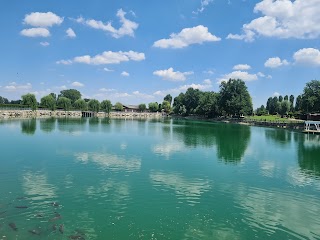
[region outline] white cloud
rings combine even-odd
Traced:
[[[60,60],[55,62],[57,63],[55,64],[59,64],[68,65],[72,64],[72,61],[70,60]]]
[[[218,79],[218,83],[220,83],[224,81],[228,81],[230,79],[240,79],[244,81],[253,81],[258,79],[258,78],[257,74],[251,74],[245,71],[233,71],[233,72],[226,74],[222,77],[223,78]]]
[[[273,77],[270,75],[266,75],[263,73],[262,72],[258,72],[257,75],[259,77],[270,79]]]
[[[72,83],[71,86],[76,87],[82,87],[85,85],[79,82],[76,81]]]
[[[67,36],[70,38],[75,38],[76,36],[75,32],[72,30],[74,29],[68,28],[66,31]]]
[[[235,65],[233,68],[233,70],[247,70],[251,69],[251,66],[247,64],[237,64],[239,65]]]
[[[130,75],[128,72],[124,71],[121,73],[122,76],[129,77]]]
[[[101,21],[99,21],[92,19],[87,20],[82,17],[79,17],[76,21],[76,22],[81,23],[88,26],[92,28],[102,30],[111,33],[111,35],[115,38],[119,38],[127,35],[133,37],[134,35],[134,31],[138,28],[139,24],[135,22],[131,21],[126,18],[125,19],[126,12],[125,12],[121,9],[119,9],[117,13],[117,17],[119,18],[121,24],[122,24],[120,28],[118,29],[114,28],[111,23],[111,22],[104,23]]]
[[[48,29],[44,28],[31,28],[27,29],[23,29],[20,33],[22,35],[28,37],[49,37],[50,35],[50,33]]]
[[[314,39],[320,37],[320,27],[319,23],[320,19],[320,0],[294,0],[296,1],[288,0],[281,0],[276,1],[272,0],[263,0],[256,4],[254,10],[255,13],[260,13],[264,16],[255,19],[248,23],[243,25],[243,34],[240,35],[236,34],[229,34],[227,38],[230,39],[235,39],[249,41],[253,41],[256,36],[259,35],[267,37],[289,38],[306,39]]]
[[[154,97],[155,96],[151,95],[139,92],[140,91],[135,91],[131,94],[133,94],[133,96],[139,97],[143,99],[153,99]]]
[[[206,71],[203,71],[203,73],[211,75],[215,74],[214,73],[214,71],[210,70]]]
[[[279,97],[281,94],[279,92],[275,92],[274,91],[273,96]]]
[[[119,51],[119,52],[106,51],[101,54],[92,57],[88,55],[80,56],[76,57],[72,60],[61,60],[56,62],[59,64],[70,64],[75,62],[78,63],[82,63],[94,65],[113,64],[118,64],[122,62],[126,62],[131,60],[134,61],[141,61],[145,59],[145,57],[144,53],[140,53],[132,51],[126,52]]]
[[[45,47],[50,45],[50,43],[48,42],[40,42],[40,46],[41,45]]]
[[[104,71],[109,72],[113,72],[115,70],[110,69],[105,67],[106,68],[103,68]]]
[[[104,92],[111,92],[116,90],[114,89],[100,88],[99,91]]]
[[[295,61],[295,63],[300,64],[309,65],[320,66],[320,52],[318,49],[310,48],[303,48],[294,53],[293,57]]]
[[[32,89],[32,84],[30,83],[24,84],[26,85],[20,84],[15,83],[17,82],[12,82],[10,83],[6,86],[3,87],[5,91],[12,92],[17,92],[15,91],[23,92],[28,91]]]
[[[191,71],[186,72],[182,72],[176,71],[176,73],[172,67],[166,70],[158,70],[153,72],[153,74],[163,78],[163,79],[175,81],[184,81],[186,80],[186,76],[191,75],[194,73]]]
[[[34,27],[51,27],[54,25],[59,25],[63,22],[63,18],[51,12],[44,13],[38,12],[32,12],[32,13],[25,15],[25,17],[23,23]]]
[[[282,60],[278,57],[272,57],[274,58],[270,58],[265,62],[264,66],[270,68],[277,68],[283,66],[285,66],[289,64],[287,60]]]
[[[203,82],[204,84],[211,85],[212,83],[213,82],[209,79],[205,79]]]
[[[201,4],[200,8],[199,8],[195,11],[193,11],[193,15],[194,14],[202,13],[209,4],[213,2],[213,0],[201,0]]]
[[[161,39],[155,42],[154,42],[153,46],[155,47],[164,48],[183,48],[188,46],[192,44],[201,44],[205,42],[211,42],[218,41],[222,40],[214,35],[212,35],[209,31],[208,33],[208,28],[203,26],[204,25],[200,25],[192,28],[185,28],[179,33],[178,34],[174,33],[171,34],[169,39]]]

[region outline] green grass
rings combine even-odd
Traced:
[[[272,121],[286,122],[299,121],[299,120],[291,118],[281,118],[281,116],[277,115],[264,115],[262,116],[248,116],[245,118],[249,120],[262,121],[269,121],[274,122]]]

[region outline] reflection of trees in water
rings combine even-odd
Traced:
[[[287,130],[279,129],[266,129],[265,132],[265,137],[283,145],[286,145],[291,143],[292,137],[292,132]]]
[[[55,128],[56,119],[54,118],[48,118],[44,119],[40,119],[40,129],[44,132],[52,132]]]
[[[320,176],[320,136],[318,135],[314,135],[304,134],[299,137],[298,144],[298,162],[300,167],[302,171],[313,176]]]
[[[36,129],[36,119],[30,119],[26,120],[22,120],[21,123],[21,129],[22,133],[30,135],[33,135],[35,133]]]
[[[230,124],[221,125],[217,128],[216,135],[217,153],[218,157],[228,163],[236,163],[240,161],[244,155],[251,137],[251,131],[249,126],[238,125]]]
[[[189,122],[187,121],[180,125],[173,126],[173,132],[183,141],[186,146],[193,147],[200,146],[209,147],[216,146],[217,150],[217,157],[227,162],[236,162],[240,161],[244,154],[247,148],[250,138],[251,134],[250,127],[248,126],[229,124],[216,124],[201,122]]]
[[[85,128],[86,127],[87,119],[85,118],[57,118],[57,126],[59,131],[73,133],[78,132],[82,132]]]

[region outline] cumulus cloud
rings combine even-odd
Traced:
[[[243,25],[243,34],[229,34],[227,39],[233,39],[249,41],[253,41],[259,35],[267,37],[287,38],[308,39],[314,39],[320,37],[320,27],[319,23],[320,19],[320,0],[294,0],[296,1],[288,0],[275,1],[273,0],[263,0],[256,4],[254,10],[255,13],[260,13],[264,16],[262,16],[253,20],[249,23]]]
[[[48,37],[50,36],[50,32],[49,30],[45,28],[40,28],[41,27],[37,28],[34,28],[24,29],[19,33],[22,35],[28,37]]]
[[[76,35],[72,28],[68,28],[66,31],[67,37],[71,38],[75,38],[76,36]]]
[[[32,12],[32,13],[25,15],[25,17],[23,23],[34,27],[51,27],[54,25],[60,25],[63,21],[64,19],[55,14],[51,12],[41,13],[43,12]]]
[[[235,65],[233,68],[233,70],[247,70],[251,69],[251,66],[247,64],[237,64],[239,65]]]
[[[102,53],[92,57],[90,55],[78,56],[73,58],[75,59],[71,60],[62,60],[55,62],[58,64],[63,64],[82,63],[94,65],[116,64],[118,64],[122,62],[133,61],[141,61],[145,59],[145,57],[144,53],[140,53],[132,51],[126,52],[119,51],[119,52],[106,51]]]
[[[40,46],[41,45],[45,47],[50,45],[50,43],[48,42],[40,42]]]
[[[233,72],[223,75],[223,77],[218,79],[218,83],[220,83],[224,81],[228,81],[230,79],[240,79],[244,81],[253,81],[258,79],[258,78],[257,74],[251,74],[245,71],[233,71]]]
[[[132,93],[133,95],[134,96],[145,99],[150,99],[155,98],[153,97],[155,96],[144,93],[142,93],[138,91],[135,91]]]
[[[197,14],[202,13],[209,4],[213,2],[213,0],[201,0],[201,4],[200,8],[199,8],[195,11],[193,11],[193,14]]]
[[[3,87],[4,90],[10,92],[20,91],[21,92],[28,91],[32,89],[32,85],[31,83],[23,84],[17,84],[16,82],[12,82],[10,83],[6,86]]]
[[[103,68],[104,71],[109,72],[113,72],[115,70],[110,69],[105,67],[106,68]]]
[[[75,81],[76,82],[71,83],[71,86],[76,87],[82,87],[85,85],[79,82]]]
[[[211,34],[208,30],[208,28],[203,26],[204,25],[200,25],[192,28],[185,28],[180,31],[182,32],[176,33],[172,33],[168,39],[161,39],[155,42],[154,42],[153,46],[155,47],[162,48],[183,48],[193,44],[201,44],[205,42],[211,42],[218,41],[222,40],[220,38],[216,36]]]
[[[114,89],[100,88],[99,91],[104,92],[108,92],[117,91]]]
[[[166,80],[177,81],[184,81],[186,80],[186,76],[191,75],[194,73],[191,71],[186,72],[182,72],[176,71],[176,73],[172,67],[166,70],[158,70],[153,72],[153,74],[158,76],[161,77]]]
[[[122,24],[120,28],[118,29],[114,28],[111,23],[112,22],[103,23],[102,21],[98,21],[93,19],[85,19],[82,17],[77,18],[75,22],[81,23],[92,28],[102,30],[109,33],[115,38],[120,38],[127,35],[133,37],[134,35],[134,31],[138,28],[139,24],[130,20],[125,17],[126,13],[121,9],[119,9],[117,13],[117,17],[118,17],[121,24]]]
[[[282,60],[278,57],[272,57],[274,58],[270,58],[265,62],[264,66],[270,68],[277,68],[279,67],[288,65],[289,63],[286,59]]]
[[[295,61],[295,63],[299,64],[308,65],[320,66],[320,52],[318,49],[310,48],[303,48],[294,53],[293,57]]]
[[[124,71],[120,74],[125,77],[131,76],[130,75],[128,72]]]

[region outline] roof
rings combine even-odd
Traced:
[[[139,109],[139,106],[137,105],[123,105],[124,108],[131,109]]]

